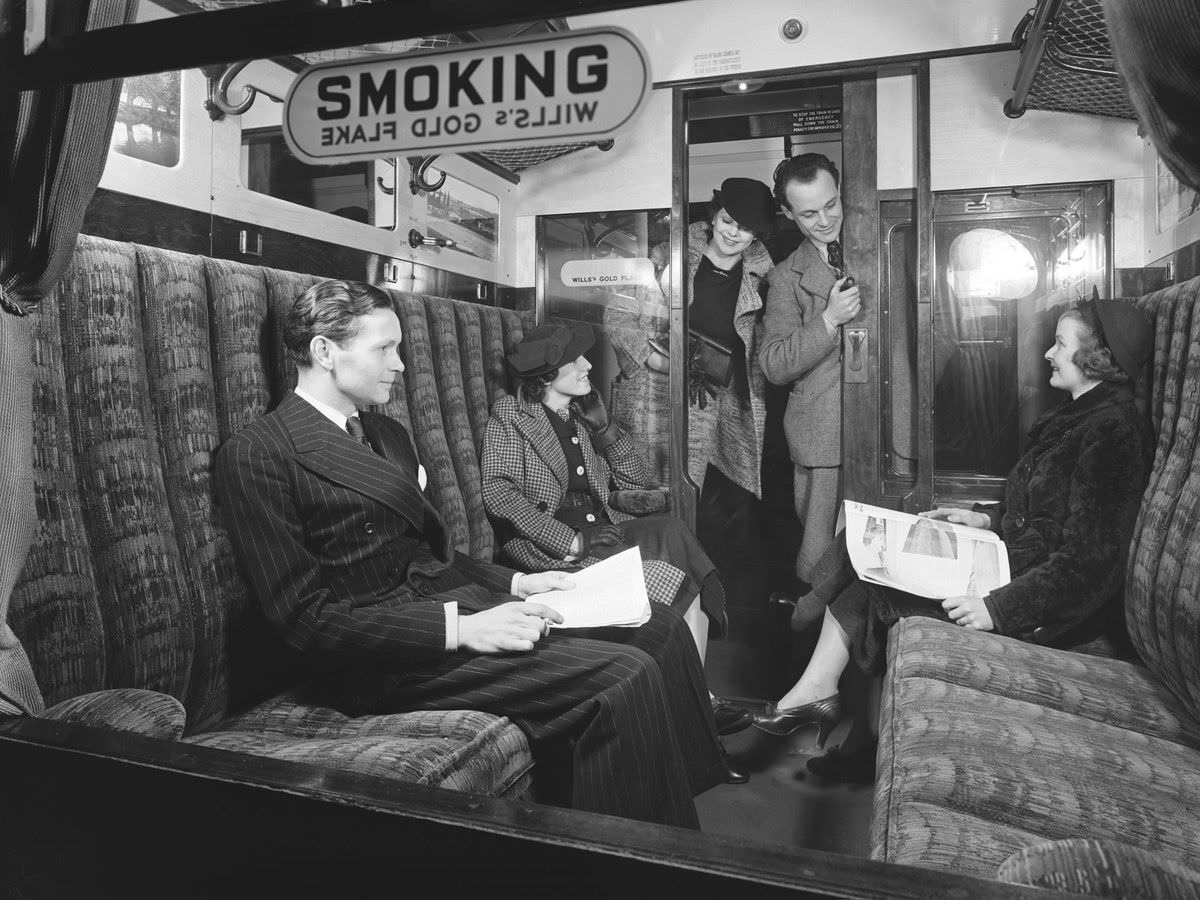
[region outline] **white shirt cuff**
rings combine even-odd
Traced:
[[[512,579],[510,587],[510,595],[521,597],[517,592],[519,582],[523,575],[523,573],[515,572]]]
[[[832,339],[837,337],[838,333],[838,326],[830,322],[829,318],[822,313],[822,320],[825,326],[828,336]]]
[[[452,652],[457,650],[459,645],[458,638],[459,634],[458,623],[458,608],[456,600],[444,603],[446,642],[445,648],[447,652]]]

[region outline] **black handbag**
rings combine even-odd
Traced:
[[[689,345],[691,366],[701,372],[712,384],[722,387],[728,387],[733,377],[733,347],[695,330],[689,328]]]

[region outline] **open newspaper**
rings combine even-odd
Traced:
[[[556,590],[529,596],[528,600],[553,608],[564,616],[564,623],[551,626],[555,628],[581,628],[607,626],[637,627],[648,621],[651,615],[650,602],[646,591],[640,549],[635,546],[569,575],[576,586],[567,590]]]
[[[863,580],[900,589],[919,596],[938,599],[974,594],[981,596],[1011,580],[1006,548],[1002,540],[989,530],[952,523],[847,500],[845,504],[845,537],[850,558],[857,574]]]

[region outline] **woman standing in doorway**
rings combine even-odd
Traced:
[[[705,509],[743,510],[762,494],[761,465],[764,427],[766,382],[758,361],[765,280],[773,261],[759,237],[773,229],[775,206],[770,189],[759,180],[728,177],[714,194],[708,219],[689,226],[686,259],[690,290],[688,473],[702,491],[699,537],[711,554],[719,541],[740,528],[734,515],[704,515]],[[641,309],[635,312],[611,306],[605,315],[605,324],[620,363],[621,377],[614,385],[614,416],[650,450],[651,468],[661,477],[666,476],[666,423],[660,412],[667,409],[669,307],[665,292],[652,285],[643,292]],[[667,284],[668,244],[654,247],[650,255],[661,283]]]

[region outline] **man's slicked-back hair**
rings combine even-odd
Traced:
[[[781,208],[788,209],[786,193],[788,185],[793,182],[807,184],[815,181],[821,171],[825,171],[832,177],[835,187],[840,188],[840,175],[837,166],[825,155],[818,153],[806,153],[793,157],[787,158],[777,165],[773,176],[774,186],[774,195]]]
[[[313,337],[322,336],[341,346],[356,334],[360,326],[358,319],[378,309],[393,309],[392,299],[385,291],[371,284],[355,281],[329,280],[316,283],[298,296],[285,317],[282,328],[283,341],[288,355],[298,366],[307,368],[312,365],[309,347]]]

